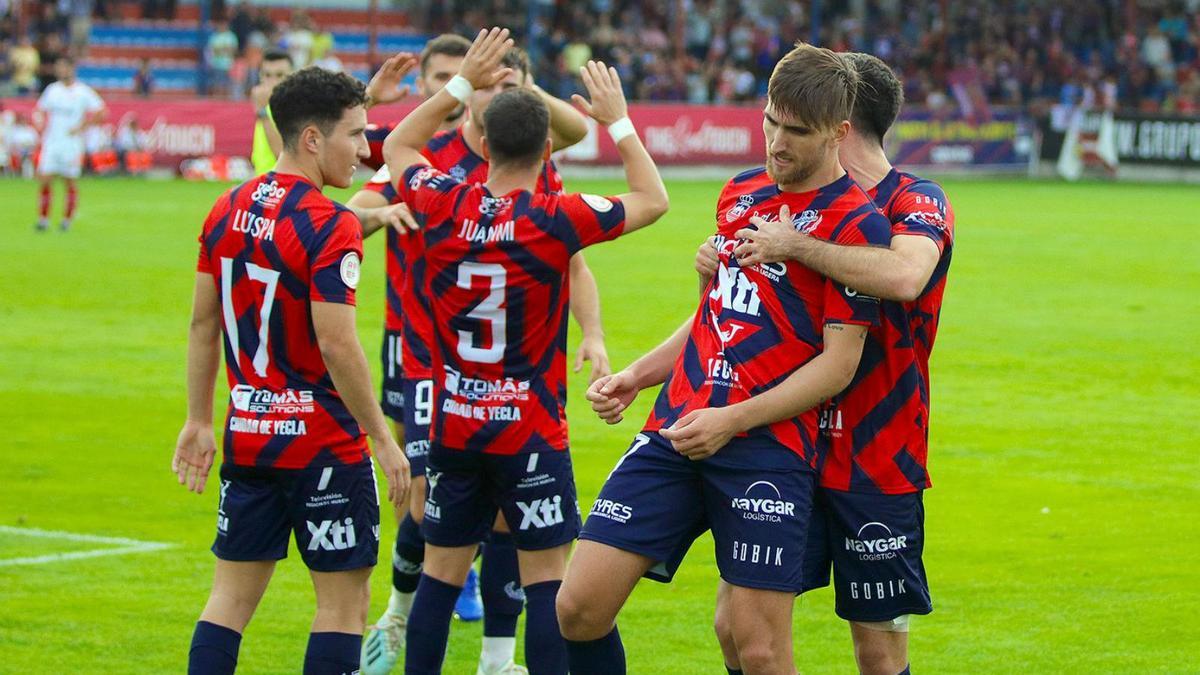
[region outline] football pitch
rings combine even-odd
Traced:
[[[943,182],[957,215],[957,241],[932,369],[933,401],[926,558],[936,612],[914,620],[910,651],[915,671],[932,673],[1196,672],[1200,635],[1192,614],[1200,603],[1200,431],[1200,221],[1196,186],[961,180]],[[0,672],[184,672],[190,635],[210,585],[217,491],[213,480],[202,497],[178,487],[168,465],[185,412],[185,350],[198,231],[221,185],[112,179],[83,181],[80,213],[72,233],[34,233],[35,186],[26,181],[0,180],[0,509]],[[712,230],[718,182],[672,182],[672,210],[657,226],[587,252],[600,286],[609,354],[618,369],[664,338],[696,308],[697,290],[692,261],[696,247]],[[699,540],[672,586],[642,582],[619,620],[632,673],[724,673],[711,622],[717,580],[710,538]],[[246,673],[299,673],[314,604],[307,575],[293,547],[244,637],[239,666]],[[654,397],[644,392],[623,424],[608,428],[587,411],[582,375],[570,383],[571,438],[582,510],[585,514],[609,470],[637,431]],[[854,671],[849,631],[832,613],[833,595],[827,588],[797,600],[794,625],[797,665],[804,674]],[[377,379],[383,310],[383,236],[367,240],[357,325]],[[445,672],[474,673],[482,625],[455,622]],[[393,519],[385,513],[382,564],[373,578],[371,621],[387,602]],[[620,190],[618,182],[570,180],[568,190],[606,193]]]

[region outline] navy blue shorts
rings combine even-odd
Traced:
[[[492,529],[498,511],[503,512],[518,550],[540,550],[553,548],[574,541],[578,536],[581,524],[569,452],[544,452],[516,455],[499,455],[449,449],[433,444],[430,450],[426,475],[428,489],[421,531],[427,542],[437,546],[460,547],[485,541]]]
[[[402,384],[401,331],[385,329],[381,352],[383,380],[382,381],[381,406],[384,414],[397,423],[403,424],[403,413],[405,405],[405,399]]]
[[[666,439],[653,432],[640,433],[608,478],[590,512],[580,537],[649,557],[658,562],[645,576],[658,581],[670,581],[694,540],[708,529],[713,533],[717,564],[722,579],[737,586],[799,593],[804,587],[804,554],[811,513],[815,478],[814,470],[789,449],[763,439],[735,439],[711,457],[697,462],[678,454]]]
[[[806,589],[828,585],[831,563],[836,597],[835,609],[838,616],[848,621],[867,622],[888,621],[907,614],[929,614],[932,607],[922,556],[924,541],[924,510],[921,492],[897,495],[858,493],[818,488],[814,515],[822,522],[823,536],[810,538],[806,576]]]
[[[355,464],[299,469],[278,469],[266,467],[246,467],[225,463],[220,467],[220,496],[216,539],[211,549],[219,559],[233,561],[281,560],[287,557],[289,535],[294,531],[297,548],[309,569],[321,572],[333,572],[369,567],[376,564],[379,545],[380,511],[372,461],[368,459]]]
[[[404,450],[410,464],[411,477],[423,477],[426,472],[426,463],[430,445],[429,437],[433,403],[433,381],[429,379],[418,379],[404,378],[401,385],[406,405],[403,412],[404,440]]]

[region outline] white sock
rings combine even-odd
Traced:
[[[402,616],[406,618],[410,615],[415,593],[410,592],[406,593],[400,592],[393,588],[390,595],[387,612],[394,615]]]
[[[493,637],[483,636],[480,664],[485,673],[502,668],[514,659],[516,641],[516,637]]]

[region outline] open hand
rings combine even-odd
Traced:
[[[403,80],[419,63],[419,57],[411,53],[401,52],[387,59],[367,84],[366,91],[370,105],[386,104],[401,100],[410,93],[410,86],[399,86]]]
[[[739,229],[734,236],[741,241],[735,249],[734,254],[740,266],[745,268],[759,264],[780,262],[791,259],[790,246],[799,239],[807,236],[796,231],[793,225],[790,210],[786,205],[781,207],[777,221],[768,221],[758,216],[751,217],[750,222],[758,229],[746,228]]]
[[[171,466],[172,470],[176,475],[180,485],[186,485],[189,490],[198,494],[202,494],[215,457],[216,447],[211,423],[197,422],[188,420],[179,434]]]
[[[601,61],[589,61],[581,70],[581,77],[591,99],[590,102],[579,94],[572,95],[572,100],[586,113],[602,125],[606,126],[622,118],[627,117],[628,107],[618,74],[615,68],[607,66]]]
[[[500,66],[502,59],[514,45],[514,41],[509,38],[509,30],[494,27],[489,30],[485,29],[480,31],[465,56],[458,74],[468,80],[475,90],[485,89],[493,86],[512,73],[512,68]]]

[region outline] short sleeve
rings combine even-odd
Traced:
[[[328,225],[332,230],[312,264],[311,271],[310,301],[327,302],[354,305],[356,289],[360,279],[363,250],[361,228],[352,212],[340,208],[332,217]]]
[[[454,203],[449,197],[455,190],[461,188],[464,184],[447,174],[423,164],[414,164],[406,169],[395,184],[398,198],[408,206],[418,220],[428,220],[431,215],[435,216],[441,209],[446,209]]]
[[[824,324],[837,323],[873,326],[879,323],[879,299],[860,293],[851,287],[826,279],[824,305],[825,309]],[[888,246],[891,238],[891,226],[887,218],[875,208],[857,216],[839,228],[834,238],[834,242],[841,245],[865,245]]]
[[[953,213],[942,189],[938,185],[928,182],[921,182],[914,185],[896,197],[891,206],[891,211],[895,218],[892,227],[892,235],[924,236],[934,241],[941,254],[953,243]]]
[[[219,198],[210,211],[204,222],[201,233],[198,238],[199,246],[199,252],[197,266],[197,273],[213,274],[211,260],[210,239],[217,224],[229,211],[230,192],[226,192]]]
[[[54,90],[52,87],[48,87],[40,95],[35,105],[35,109],[47,110],[49,102]]]
[[[588,246],[615,239],[621,235],[625,226],[625,210],[622,201],[615,197],[603,197],[598,195],[573,193],[561,197],[558,201],[557,220],[561,233],[560,237],[568,244],[572,254]]]

